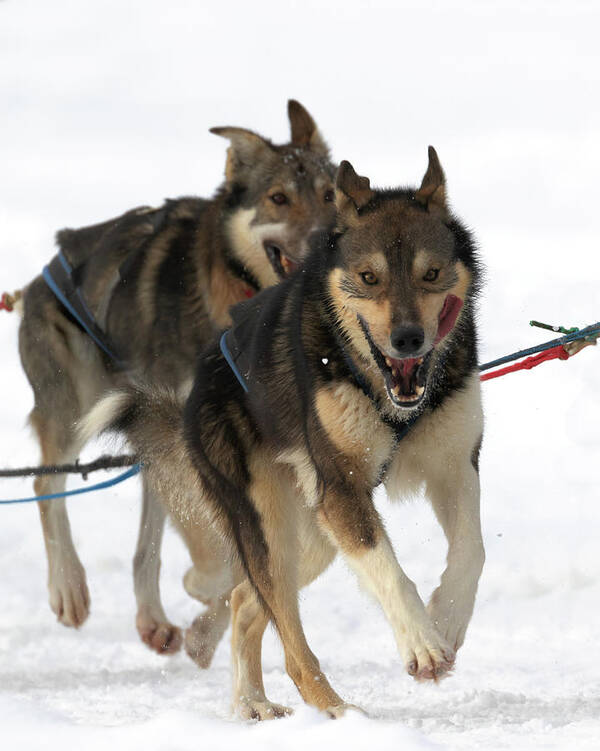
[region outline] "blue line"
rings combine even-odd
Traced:
[[[225,340],[226,336],[229,332],[229,329],[222,334],[219,343],[221,351],[234,374],[246,393],[248,393],[248,388],[245,380],[237,368],[230,353]]]
[[[43,268],[43,277],[45,281],[57,298],[82,326],[95,343],[118,364],[121,364],[117,357],[112,353],[94,333],[69,302],[64,295],[52,277],[48,265]]]
[[[34,502],[59,498],[82,494],[99,490],[105,489],[124,481],[139,473],[142,465],[138,463],[125,472],[110,480],[104,481],[88,487],[84,487],[58,493],[19,499],[7,500],[0,500],[0,504],[4,505]]]
[[[63,267],[63,268],[69,276],[72,274],[72,269],[68,262],[61,251],[61,252],[58,253],[58,257],[60,262]]]

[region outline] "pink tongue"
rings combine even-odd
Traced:
[[[436,345],[453,329],[463,304],[462,300],[453,294],[449,294],[446,298],[441,312],[439,317],[438,330],[434,343]]]
[[[403,393],[408,394],[410,389],[410,383],[412,374],[417,362],[417,358],[407,358],[400,360],[393,360],[393,367],[397,369],[398,371],[401,389]]]

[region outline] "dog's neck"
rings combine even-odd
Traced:
[[[232,198],[230,193],[223,187],[217,193],[213,199],[205,217],[204,224],[199,230],[201,234],[198,238],[198,247],[201,248],[198,260],[198,287],[203,290],[209,315],[217,328],[226,328],[231,322],[229,311],[231,306],[251,297],[260,291],[261,285],[254,275],[240,260],[232,247],[227,225],[231,215],[229,208]]]

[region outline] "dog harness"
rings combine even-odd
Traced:
[[[117,354],[117,349],[108,334],[98,322],[91,308],[86,301],[81,289],[81,280],[84,276],[84,267],[90,257],[83,258],[73,267],[62,250],[43,269],[42,275],[47,285],[66,309],[103,352],[109,356],[118,366],[124,366]],[[167,204],[159,209],[143,206],[133,210],[112,222],[112,226],[107,232],[117,231],[140,222],[151,223],[154,233],[164,225],[168,212],[169,201]],[[110,295],[116,283],[127,278],[130,269],[136,262],[140,252],[144,250],[143,243],[140,248],[128,253],[115,274],[114,281],[106,291],[106,296]]]
[[[97,345],[106,354],[119,366],[125,365],[116,354],[117,349],[108,334],[99,322],[86,301],[82,291],[80,281],[83,277],[82,270],[89,259],[86,258],[73,268],[62,249],[43,270],[42,276],[50,289],[75,320]],[[169,203],[160,209],[144,207],[134,210],[120,219],[121,225],[124,221],[133,222],[151,222],[155,234],[162,226],[168,216]],[[226,265],[231,274],[245,284],[244,294],[246,298],[252,298],[261,288],[253,274],[235,259],[227,255]],[[110,295],[117,281],[127,281],[132,269],[138,262],[140,254],[146,248],[144,244],[139,248],[130,252],[122,262],[115,274],[114,283],[106,290],[106,298]]]
[[[74,271],[61,250],[44,268],[42,274],[47,285],[61,303],[98,346],[113,360],[119,365],[123,364],[115,354],[116,350],[107,333],[100,327],[85,300],[81,290],[75,280],[76,269]]]
[[[240,368],[248,373],[247,361],[233,334],[233,330],[230,329],[223,332],[220,338],[219,345],[221,351],[226,361],[245,392],[249,392],[248,384],[246,379],[240,370]]]

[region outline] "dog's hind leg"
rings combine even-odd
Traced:
[[[182,638],[180,629],[169,622],[166,616],[161,602],[159,578],[160,570],[160,553],[165,521],[165,513],[159,500],[154,494],[144,473],[143,480],[143,491],[142,512],[136,552],[133,561],[134,588],[137,604],[136,626],[142,641],[155,651],[162,654],[171,654],[177,652],[181,646]]]
[[[332,688],[320,667],[319,662],[308,646],[301,622],[298,603],[299,571],[300,555],[298,535],[298,507],[302,502],[295,490],[295,478],[291,473],[274,466],[268,455],[264,456],[257,450],[249,462],[250,475],[252,479],[245,504],[250,503],[259,514],[248,518],[249,523],[238,536],[241,555],[246,564],[250,579],[265,610],[272,619],[281,639],[285,654],[286,669],[305,701],[334,717],[340,716],[348,707]],[[257,663],[250,683],[258,694],[258,704],[254,704],[253,709],[260,710],[260,685],[256,677]],[[257,638],[251,641],[252,648],[256,648],[257,639],[263,622],[259,620],[256,625]],[[242,714],[248,710],[243,703],[237,707]],[[248,668],[248,662],[242,658],[242,669]],[[247,652],[247,648],[242,648],[242,657]],[[267,711],[266,717],[277,716]],[[242,687],[249,685],[242,681]]]
[[[258,599],[255,590],[247,579],[235,588],[231,596],[232,626],[233,706],[243,719],[269,719],[281,717],[292,712],[289,708],[271,702],[266,698],[262,679],[261,652],[263,633],[269,621],[269,617]],[[301,587],[306,586],[324,571],[335,556],[335,550],[314,524],[314,510],[304,507],[298,512],[300,524],[294,525],[300,540],[300,564],[298,574],[298,582]]]
[[[203,669],[210,667],[214,653],[226,630],[230,620],[230,600],[231,592],[225,595],[206,601],[207,610],[195,618],[191,625],[185,632],[185,648],[187,653],[198,666]]]
[[[270,702],[266,697],[263,682],[261,660],[263,635],[270,618],[260,603],[250,582],[246,580],[235,588],[231,597],[232,621],[233,706],[241,718],[262,720],[282,717],[291,713],[290,708]]]
[[[184,575],[184,587],[190,596],[204,603],[208,608],[196,618],[185,632],[185,648],[187,653],[200,668],[205,669],[210,666],[215,651],[229,623],[231,591],[240,580],[241,574],[237,564],[232,561],[228,550],[223,544],[217,534],[208,525],[201,528],[197,525],[191,535],[188,530],[182,529],[194,564]]]

